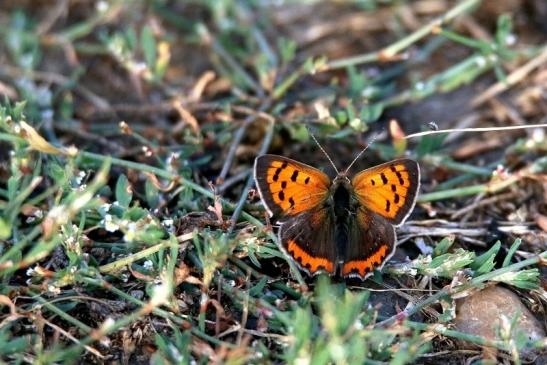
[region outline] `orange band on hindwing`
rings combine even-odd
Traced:
[[[295,240],[289,240],[288,242],[287,249],[288,253],[303,267],[310,271],[310,273],[314,273],[320,270],[324,270],[330,273],[334,273],[334,263],[326,258],[322,258],[314,257],[310,255],[306,252],[297,244]]]
[[[386,245],[382,245],[371,255],[361,260],[354,260],[344,263],[342,270],[342,274],[345,276],[355,273],[359,275],[360,277],[364,277],[377,267],[381,266],[388,252],[389,247]]]

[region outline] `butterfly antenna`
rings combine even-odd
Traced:
[[[345,170],[343,175],[347,174],[350,169],[353,165],[362,155],[374,142],[378,137],[381,134],[377,132],[367,144],[365,148],[360,151],[359,153]]]
[[[320,144],[312,132],[308,130],[311,136],[314,141],[318,146],[323,153],[327,158],[333,167],[337,174],[339,174],[339,172],[336,166],[330,157],[324,149]]]

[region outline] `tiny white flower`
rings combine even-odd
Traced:
[[[78,175],[75,178],[76,184],[79,185],[81,184],[86,175],[87,174],[83,171],[79,171]]]
[[[73,201],[71,205],[71,209],[75,211],[81,210],[93,197],[93,193],[92,193],[88,191],[82,194]]]
[[[60,288],[53,285],[49,285],[48,287],[48,291],[53,294],[55,294],[57,295],[61,293],[61,289]]]
[[[475,58],[475,62],[477,65],[478,66],[482,68],[482,67],[486,66],[487,62],[487,60],[482,56]]]
[[[103,220],[102,223],[107,231],[112,233],[118,231],[120,227],[113,220],[113,216],[109,214],[107,214]]]
[[[113,318],[109,317],[105,319],[105,320],[101,325],[101,329],[105,332],[107,333],[111,331],[110,330],[115,323],[115,321]]]
[[[537,128],[533,130],[532,134],[532,138],[534,142],[539,143],[543,142],[545,139],[545,130],[542,128]]]
[[[363,89],[361,93],[361,96],[367,99],[371,98],[373,97],[376,90],[374,87],[367,87]]]
[[[107,212],[109,211],[112,205],[113,204],[106,203],[102,204],[99,208],[101,210],[106,213]]]
[[[147,70],[147,66],[145,62],[135,62],[133,65],[133,69],[136,73],[140,73],[145,71]]]
[[[164,304],[168,301],[170,293],[169,285],[166,283],[162,283],[162,284],[154,286],[152,290],[151,301],[150,299],[150,304],[154,306],[158,306]]]
[[[516,44],[517,40],[517,36],[515,34],[511,33],[507,35],[505,39],[505,43],[507,46],[511,46],[515,44]]]
[[[132,223],[127,224],[127,230],[124,236],[124,240],[127,242],[131,242],[136,239],[137,226],[135,222],[130,222]]]
[[[148,270],[152,270],[154,266],[152,261],[150,260],[146,260],[143,264],[144,268]]]
[[[69,218],[69,213],[67,208],[63,205],[59,205],[50,210],[48,216],[52,219],[58,224],[61,225],[67,223]]]
[[[98,1],[96,4],[96,8],[99,13],[104,13],[108,11],[109,7],[109,3],[106,1]]]

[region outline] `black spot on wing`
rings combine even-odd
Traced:
[[[279,176],[281,172],[283,169],[283,167],[278,167],[275,172],[273,176],[273,181],[277,181],[279,178]]]
[[[395,172],[399,180],[399,184],[402,185],[404,185],[404,179],[402,177],[401,173],[398,171]]]

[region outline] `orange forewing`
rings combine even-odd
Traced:
[[[360,203],[367,209],[372,211],[385,218],[391,223],[397,225],[402,223],[407,216],[412,210],[414,206],[420,182],[420,177],[418,164],[415,161],[407,159],[402,159],[389,162],[363,171],[359,173],[353,178],[352,183],[356,195]]]
[[[284,157],[273,155],[264,155],[257,158],[255,165],[255,178],[259,192],[271,215],[287,215],[292,216],[316,207],[325,199],[331,182],[329,177],[319,170],[312,167]]]

